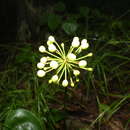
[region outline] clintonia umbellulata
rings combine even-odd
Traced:
[[[80,41],[78,37],[74,37],[71,44],[70,49],[67,51],[65,50],[64,43],[58,44],[53,36],[49,36],[48,39],[47,43],[48,49],[44,48],[46,47],[42,45],[39,47],[39,51],[45,55],[42,57],[41,57],[40,61],[37,65],[37,67],[39,70],[37,72],[37,76],[39,77],[43,77],[49,72],[53,71],[54,74],[49,81],[49,83],[63,84],[61,85],[65,87],[66,87],[70,84],[73,88],[76,81],[77,83],[79,80],[78,76],[80,75],[80,69],[86,70],[88,71],[92,71],[94,70],[90,67],[87,67],[87,61],[84,59],[93,55],[91,52],[83,56],[80,56],[79,58],[79,53],[80,53],[84,50],[86,50],[89,46],[87,39],[84,39]]]

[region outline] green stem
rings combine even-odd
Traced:
[[[65,71],[65,67],[63,67],[63,69],[59,78],[58,82],[58,84],[60,80],[63,75],[64,71]],[[64,65],[64,64],[63,63],[63,65]]]
[[[66,63],[65,66],[65,81],[67,78],[67,74]]]
[[[72,52],[74,48],[71,46],[67,54],[67,55]]]
[[[90,53],[89,53],[86,55],[81,57],[76,59],[76,60],[80,60],[86,58],[86,57],[90,57]]]
[[[61,45],[63,52],[63,57],[65,60],[66,55],[64,47],[64,43],[61,44]]]
[[[81,51],[81,47],[77,47],[79,48],[75,51],[75,54],[79,54]]]
[[[44,52],[50,55],[59,59],[61,59],[61,58],[47,51]]]
[[[61,55],[63,55],[63,52],[61,48],[56,41],[54,43],[56,44],[60,51]]]
[[[65,87],[64,90],[64,109],[66,112],[66,108],[67,98],[67,87]]]

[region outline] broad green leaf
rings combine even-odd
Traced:
[[[10,111],[10,112],[7,117],[5,121],[5,125],[3,126],[5,126],[4,130],[45,130],[45,128],[44,124],[41,124],[40,119],[35,115],[31,112],[27,110],[23,109],[16,109],[18,110],[14,110]]]
[[[61,23],[61,17],[59,15],[53,14],[49,14],[48,19],[48,27],[49,27],[51,31],[53,31],[57,29]]]
[[[74,34],[76,31],[78,27],[77,23],[71,23],[68,22],[64,23],[62,27],[65,32],[69,35]]]

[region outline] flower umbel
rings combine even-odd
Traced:
[[[58,44],[53,36],[49,36],[47,41],[48,51],[42,44],[39,48],[39,51],[44,54],[44,57],[41,58],[39,64],[38,62],[37,67],[39,69],[37,72],[37,76],[39,77],[43,77],[49,72],[53,71],[54,74],[49,81],[49,83],[53,83],[62,84],[63,87],[68,87],[66,86],[71,85],[73,88],[75,82],[79,82],[80,69],[86,70],[88,71],[92,71],[94,70],[90,67],[87,67],[87,61],[84,59],[93,55],[91,52],[85,55],[80,57],[78,56],[82,51],[87,49],[89,46],[87,39],[83,39],[80,45],[80,41],[78,37],[74,37],[69,50],[67,52],[64,47],[64,43],[61,43],[61,45]]]

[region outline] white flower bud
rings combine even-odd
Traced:
[[[55,82],[58,80],[58,75],[54,75],[53,77],[52,75],[52,81]]]
[[[44,68],[45,64],[44,64],[40,62],[37,64],[37,68],[41,69]]]
[[[77,77],[76,82],[79,82],[79,79]]]
[[[76,48],[77,47],[80,45],[79,38],[78,37],[74,37],[72,43],[72,47]]]
[[[74,87],[74,83],[72,81],[71,83],[71,87]]]
[[[91,71],[93,71],[93,68],[86,68],[86,70]]]
[[[73,41],[79,41],[79,37],[75,37],[74,36]]]
[[[89,46],[89,44],[88,44],[86,39],[83,39],[81,42],[81,49],[87,49]]]
[[[63,80],[62,82],[62,86],[66,87],[67,85],[68,87],[68,81],[67,80]]]
[[[70,79],[70,83],[71,87],[74,87],[74,83],[71,77]]]
[[[48,50],[51,52],[55,52],[56,50],[56,46],[54,44],[50,44],[48,47]]]
[[[93,53],[88,53],[87,57],[89,57],[93,56]]]
[[[54,61],[51,61],[50,63],[50,67],[54,69],[56,69],[58,66],[58,62]]]
[[[61,43],[61,45],[64,49],[64,43]]]
[[[48,40],[47,43],[48,47],[51,43],[52,44],[54,43]]]
[[[51,78],[48,82],[50,85],[52,82]]]
[[[67,56],[69,60],[75,60],[76,59],[76,55],[72,53],[69,53]]]
[[[37,76],[40,77],[44,77],[46,73],[44,72],[46,71],[40,70],[37,71]]]
[[[79,67],[83,68],[84,67],[87,65],[87,61],[83,60],[79,61],[78,65],[79,63]]]
[[[72,47],[76,48],[77,47],[81,44],[80,43],[79,41],[73,41],[72,43]]]
[[[40,60],[41,63],[45,64],[47,61],[47,57],[42,57]]]
[[[83,39],[81,42],[82,43],[80,44],[87,43],[87,39]]]
[[[73,70],[73,74],[76,76],[78,76],[80,73],[80,71],[78,70]]]
[[[39,48],[39,51],[43,53],[44,51],[45,53],[46,49],[42,44]]]
[[[48,39],[49,41],[54,42],[55,42],[55,38],[53,36],[49,36]]]

